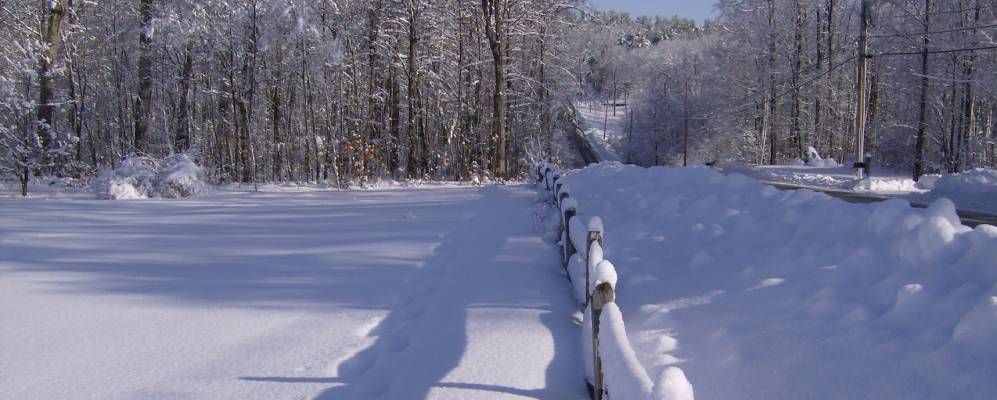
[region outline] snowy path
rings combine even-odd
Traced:
[[[162,398],[316,398],[321,399],[522,398],[579,399],[585,397],[573,300],[559,268],[557,252],[541,238],[534,213],[535,192],[526,186],[478,188],[447,187],[346,192],[254,193],[226,192],[196,200],[170,201],[0,200],[0,393],[11,398],[151,399]]]
[[[598,154],[601,161],[624,161],[616,149],[625,148],[626,134],[626,126],[625,117],[629,115],[628,106],[617,106],[615,112],[610,107],[601,102],[585,101],[577,101],[574,106],[577,111],[577,122],[586,137]]]

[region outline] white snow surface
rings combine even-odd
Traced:
[[[697,399],[852,399],[861,398],[974,399],[997,398],[997,285],[997,227],[983,225],[973,229],[960,225],[951,201],[939,200],[927,209],[916,209],[900,198],[876,204],[851,204],[810,190],[780,191],[739,174],[725,175],[706,168],[644,168],[604,162],[569,174],[564,180],[570,184],[583,217],[599,215],[605,223],[605,257],[613,261],[618,272],[617,300],[636,354],[649,374],[673,385],[656,384],[673,398],[686,398],[684,390],[694,388]],[[687,380],[678,378],[670,367],[681,367]]]
[[[513,185],[496,187],[432,187],[350,191],[315,190],[256,192],[225,190],[196,198],[113,202],[68,198],[0,199],[0,398],[21,399],[481,399],[506,398],[587,399],[577,332],[577,306],[561,272],[558,254],[536,212],[536,194],[529,186]]]

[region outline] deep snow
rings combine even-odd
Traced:
[[[545,239],[536,214],[536,193],[527,186],[391,188],[365,191],[289,190],[282,186],[260,193],[224,190],[194,199],[105,201],[72,199],[0,197],[0,397],[15,399],[71,398],[88,399],[262,399],[285,398],[352,399],[442,399],[513,398],[577,399],[586,398],[578,341],[576,305],[560,271],[557,249]]]
[[[925,210],[912,208],[903,199],[874,204],[852,204],[807,190],[780,191],[739,174],[727,176],[706,168],[641,168],[605,162],[563,177],[578,205],[581,217],[600,216],[605,223],[605,257],[612,260],[619,274],[617,300],[638,357],[652,377],[667,375],[670,367],[680,366],[700,399],[854,399],[859,398],[980,399],[997,397],[997,287],[997,228],[985,225],[972,229],[960,225],[951,202],[942,199]]]

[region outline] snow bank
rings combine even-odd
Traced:
[[[997,170],[978,168],[966,172],[953,174],[946,174],[934,179],[932,190],[928,195],[933,198],[939,198],[943,197],[952,199],[958,203],[961,208],[965,208],[997,213]]]
[[[805,398],[819,392],[823,398],[968,398],[997,398],[997,293],[997,228],[985,225],[972,229],[960,224],[952,201],[938,200],[927,209],[914,209],[903,199],[874,204],[851,204],[809,190],[779,191],[740,174],[726,176],[706,168],[644,168],[604,162],[563,177],[586,215],[599,215],[605,222],[606,236],[614,240],[605,255],[619,264],[618,300],[638,359],[650,375],[671,383],[654,382],[675,399],[685,395],[685,381],[690,381],[701,398]],[[689,379],[680,379],[673,369],[680,366]]]
[[[852,185],[850,189],[857,191],[879,193],[903,193],[918,192],[920,189],[916,183],[911,179],[907,178],[885,177],[870,177],[865,179],[855,181]]]
[[[99,175],[96,186],[96,190],[99,198],[113,200],[141,199],[146,198],[179,198],[199,195],[206,192],[208,187],[205,181],[203,169],[197,165],[184,154],[179,154],[167,158],[160,161],[149,157],[131,157],[124,160],[117,168],[104,171]]]
[[[609,390],[609,397],[617,399],[649,399],[654,386],[629,344],[621,311],[615,303],[605,304],[600,316],[600,334],[599,341],[606,386]]]

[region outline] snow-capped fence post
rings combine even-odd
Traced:
[[[591,304],[591,295],[592,291],[591,284],[591,271],[593,264],[591,259],[593,252],[593,243],[598,243],[601,251],[603,244],[603,228],[601,219],[598,217],[592,217],[589,222],[586,246],[586,283],[587,303]]]
[[[606,390],[603,377],[602,360],[600,354],[600,346],[599,342],[600,328],[600,319],[603,308],[607,304],[615,301],[615,294],[612,284],[605,282],[601,282],[595,289],[591,295],[591,313],[593,352],[594,380],[594,400],[601,400]]]

